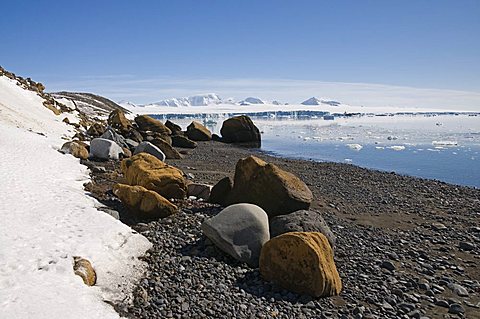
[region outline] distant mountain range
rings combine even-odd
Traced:
[[[224,104],[241,105],[261,105],[265,104],[282,105],[286,104],[276,101],[276,100],[269,102],[256,97],[248,97],[243,100],[237,102],[232,98],[223,99],[218,95],[214,93],[208,93],[206,94],[202,94],[185,97],[167,99],[152,103],[139,105],[126,101],[121,101],[117,103],[126,109],[131,109],[135,107],[187,107],[204,106]],[[328,100],[322,100],[315,97],[311,97],[300,104],[306,105],[318,105],[325,104],[333,106],[338,106],[342,103],[336,101]]]

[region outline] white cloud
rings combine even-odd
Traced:
[[[126,100],[141,104],[153,102],[166,98],[185,96],[201,93],[214,92],[223,97],[233,97],[237,99],[242,99],[248,96],[254,96],[269,100],[278,100],[283,102],[298,103],[312,96],[316,96],[320,98],[337,100],[346,104],[379,107],[391,106],[450,109],[480,111],[480,93],[454,90],[414,88],[410,87],[363,83],[324,82],[323,81],[278,79],[221,79],[199,78],[184,79],[168,78],[151,78],[139,79],[130,75],[111,76],[112,75],[79,78],[66,81],[57,81],[47,82],[47,88],[52,91],[64,90],[69,91],[80,91],[96,93],[117,101]]]

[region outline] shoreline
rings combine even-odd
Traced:
[[[252,154],[295,174],[307,184],[314,194],[312,209],[320,211],[339,241],[335,249],[335,260],[345,287],[339,298],[313,299],[286,292],[262,280],[257,270],[253,270],[231,259],[206,241],[199,228],[200,222],[222,210],[220,206],[193,200],[177,202],[182,211],[166,219],[145,223],[130,220],[120,203],[108,190],[113,183],[121,179],[117,168],[109,162],[97,164],[109,166],[106,173],[92,173],[92,183],[98,186],[90,189],[94,197],[111,208],[119,211],[121,220],[149,239],[154,247],[145,257],[150,272],[140,282],[134,295],[133,305],[116,305],[121,315],[142,318],[155,316],[172,317],[213,317],[238,316],[273,317],[272,310],[277,318],[329,315],[354,314],[361,311],[365,317],[395,318],[416,310],[432,318],[443,316],[450,309],[436,305],[441,299],[461,303],[468,318],[475,318],[480,311],[480,271],[476,266],[480,260],[479,244],[470,252],[458,248],[460,242],[478,242],[477,220],[480,216],[480,189],[368,169],[345,163],[320,162],[271,156],[260,151],[212,141],[198,143],[197,149],[189,150],[183,159],[167,160],[167,163],[179,168],[193,181],[213,185],[224,176],[232,176],[238,159]],[[455,295],[449,284],[463,285],[470,293],[467,298]],[[382,269],[382,264],[388,261],[394,265],[394,270]],[[203,267],[209,268],[213,278],[206,275]],[[207,276],[208,287],[202,283],[202,276]],[[226,297],[221,306],[214,302]],[[429,282],[429,290],[422,285],[423,281]],[[198,284],[204,286],[199,292]]]

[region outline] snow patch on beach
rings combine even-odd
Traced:
[[[83,184],[89,180],[88,170],[74,157],[57,152],[66,137],[74,133],[62,120],[66,114],[56,116],[42,105],[43,99],[33,92],[22,89],[16,82],[5,77],[0,77],[0,142],[2,153],[0,164],[0,236],[0,297],[1,317],[10,318],[119,318],[118,314],[104,300],[117,300],[125,297],[124,291],[141,275],[143,264],[137,259],[151,246],[147,240],[119,221],[96,209],[100,204],[84,192]],[[73,256],[80,256],[90,260],[97,274],[97,284],[89,288],[73,271]]]

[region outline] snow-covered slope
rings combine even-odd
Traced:
[[[197,95],[187,97],[166,99],[161,101],[145,105],[145,107],[166,106],[174,107],[191,106],[202,106],[213,105],[218,104],[222,102],[221,98],[215,93],[209,93],[205,94]]]
[[[67,137],[73,134],[62,120],[66,114],[56,116],[42,105],[43,99],[33,92],[19,87],[14,80],[0,76],[0,142],[2,153],[0,164],[0,318],[119,318],[118,314],[103,300],[114,300],[124,296],[121,291],[127,289],[140,274],[143,264],[136,258],[144,253],[151,245],[147,240],[116,219],[96,209],[100,204],[84,193],[83,184],[89,179],[88,170],[70,155],[63,155],[57,151]],[[73,274],[73,256],[80,256],[90,260],[97,273],[97,284],[92,287],[86,286],[80,277]]]

